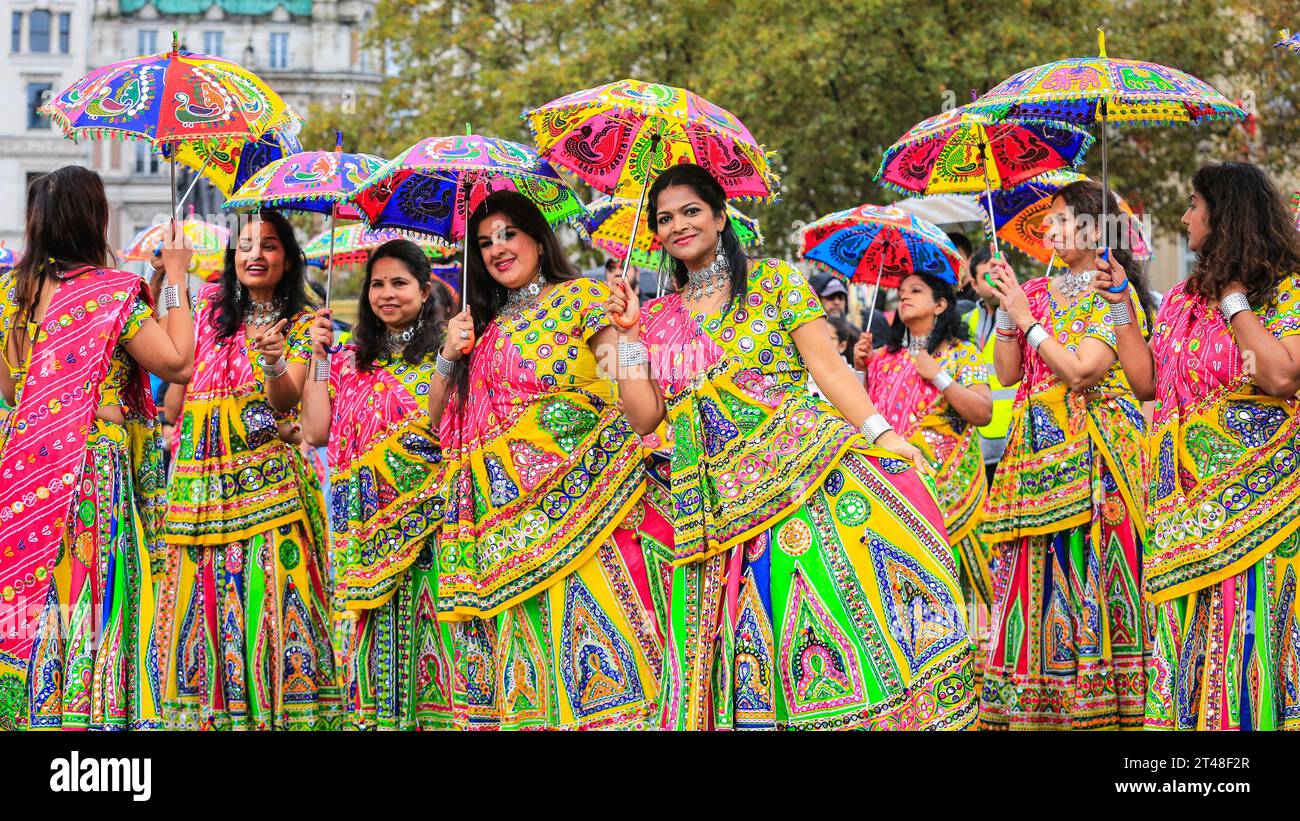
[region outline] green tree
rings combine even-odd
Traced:
[[[1300,152],[1300,57],[1271,48],[1275,31],[1300,19],[1300,1],[1100,0],[1083,9],[1045,0],[971,4],[945,0],[825,0],[739,0],[684,3],[647,0],[496,2],[489,0],[380,0],[368,42],[385,54],[392,73],[346,124],[328,114],[310,119],[315,130],[343,127],[352,146],[390,156],[421,137],[458,132],[471,122],[476,131],[528,142],[520,113],[568,92],[631,76],[686,87],[735,113],[774,154],[774,166],[782,175],[781,202],[752,209],[762,220],[773,251],[790,253],[793,225],[839,208],[896,198],[872,181],[884,149],[914,123],[987,89],[1019,69],[1061,58],[1096,54],[1096,28],[1107,28],[1109,54],[1163,62],[1208,80],[1228,96],[1256,102],[1259,132],[1251,141],[1240,126],[1130,128],[1111,136],[1112,185],[1170,229],[1183,210],[1190,173],[1201,161],[1249,156],[1281,175],[1294,165]],[[1100,154],[1094,148],[1084,172],[1097,174]]]

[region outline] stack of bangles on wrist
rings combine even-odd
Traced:
[[[1233,317],[1239,312],[1252,310],[1248,298],[1244,293],[1238,292],[1234,292],[1221,298],[1219,306],[1219,310],[1225,321],[1230,325]]]
[[[162,288],[160,296],[161,307],[166,311],[181,308],[180,289],[178,285],[167,285]]]
[[[930,381],[933,386],[941,393],[947,390],[947,388],[954,384],[955,380],[948,371],[941,369]]]
[[[1131,317],[1127,303],[1111,303],[1109,307],[1109,315],[1112,325],[1117,326],[1128,325],[1131,321]]]
[[[1040,348],[1041,344],[1051,337],[1041,324],[1035,322],[1026,333],[1026,339],[1029,345],[1036,351]]]
[[[440,351],[437,355],[435,363],[435,370],[437,374],[450,381],[452,377],[455,365],[453,361],[446,359]]]
[[[620,339],[618,343],[618,361],[620,369],[646,364],[649,360],[648,352],[646,346],[641,341],[630,342]]]
[[[893,430],[892,426],[889,423],[881,414],[877,413],[868,417],[861,425],[858,430],[859,434],[865,437],[870,443],[874,443],[884,434]]]
[[[995,325],[996,335],[999,340],[1014,340],[1017,335],[1017,328],[1014,321],[1008,312],[1001,308],[997,308],[995,315]]]
[[[287,362],[283,356],[281,356],[269,365],[267,357],[261,355],[259,362],[263,374],[270,379],[275,379],[284,375],[287,371]]]

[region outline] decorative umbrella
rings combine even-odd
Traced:
[[[1291,202],[1293,209],[1296,214],[1296,222],[1297,230],[1300,230],[1300,191],[1297,191],[1292,195]]]
[[[225,252],[229,239],[229,231],[224,227],[194,218],[191,216],[180,223],[181,230],[194,252],[191,270],[211,282],[214,274],[219,276],[224,266]],[[137,234],[120,252],[123,259],[138,261],[150,261],[163,246],[167,223],[149,226]]]
[[[1152,62],[1107,57],[1104,31],[1099,31],[1099,56],[1094,58],[1071,58],[1026,69],[1001,82],[969,107],[997,119],[1040,119],[1084,125],[1099,122],[1102,162],[1102,185],[1105,192],[1110,192],[1107,159],[1107,123],[1162,124],[1244,119],[1247,113],[1206,83],[1182,71]],[[1107,244],[1108,223],[1104,197],[1102,219],[1102,246]]]
[[[5,241],[0,240],[0,273],[6,273],[14,268],[18,261],[18,256],[13,250],[5,246]]]
[[[273,161],[303,151],[298,135],[301,123],[294,114],[288,124],[271,129],[258,139],[226,138],[195,143],[180,143],[176,149],[176,160],[199,172],[192,187],[200,176],[206,176],[226,197],[230,196],[255,174]],[[170,158],[173,148],[166,144],[162,150],[163,156]]]
[[[606,196],[591,203],[588,207],[591,217],[587,224],[593,246],[621,260],[628,256],[628,239],[635,236],[634,255],[631,263],[647,267],[655,267],[654,254],[663,251],[657,237],[646,232],[634,236],[635,203]],[[761,244],[763,240],[758,221],[728,204],[727,209],[730,222],[741,243],[747,246]]]
[[[39,108],[73,141],[85,136],[94,139],[126,137],[147,141],[160,149],[163,145],[257,139],[271,129],[289,121],[292,116],[282,98],[253,73],[223,58],[179,50],[177,33],[173,32],[171,52],[132,58],[94,69]],[[175,161],[171,162],[172,214],[176,214]]]
[[[524,114],[542,156],[571,171],[602,193],[636,201],[636,211],[627,245],[635,245],[634,233],[640,225],[646,190],[653,178],[672,165],[690,161],[707,169],[718,179],[729,199],[773,199],[778,178],[770,169],[765,152],[738,118],[726,110],[685,89],[628,79],[566,95]],[[622,273],[627,275],[628,259]]]
[[[1300,32],[1293,33],[1288,29],[1283,29],[1278,32],[1278,40],[1274,45],[1276,47],[1285,48],[1293,52],[1300,53]]]
[[[451,293],[454,299],[459,297],[460,284],[462,280],[462,269],[459,263],[453,261],[431,264],[431,274],[445,285]]]
[[[372,228],[393,228],[435,235],[454,243],[464,237],[469,216],[493,191],[514,190],[529,198],[551,224],[569,222],[582,233],[587,213],[576,194],[557,174],[554,169],[533,150],[518,143],[469,133],[465,135],[429,138],[416,143],[377,171],[356,193],[353,200]],[[464,270],[467,265],[470,241],[463,242]],[[462,302],[466,297],[466,289],[462,287]]]
[[[803,230],[801,256],[818,267],[852,282],[872,284],[873,288],[868,304],[874,306],[876,293],[880,287],[896,288],[905,277],[913,272],[932,274],[955,286],[961,257],[952,241],[936,226],[897,207],[867,204],[831,214],[812,223]]]
[[[1049,173],[1017,187],[996,192],[989,203],[979,200],[985,211],[985,228],[987,233],[998,237],[1044,264],[1051,264],[1053,253],[1046,245],[1043,219],[1057,191],[1072,183],[1090,178],[1075,171],[1060,170]],[[1128,245],[1135,258],[1146,259],[1151,257],[1151,248],[1142,231],[1138,217],[1124,200],[1116,194],[1116,198],[1127,217]]]
[[[922,121],[910,129],[885,151],[876,179],[886,187],[902,193],[929,194],[982,193],[990,204],[993,190],[1013,187],[1053,170],[1079,165],[1093,140],[1087,133],[1072,126],[1046,121],[1018,121],[995,122],[984,116],[960,107]],[[997,238],[995,233],[994,244],[997,253]]]
[[[335,264],[346,265],[366,262],[373,250],[390,241],[397,239],[408,239],[416,243],[430,259],[441,259],[455,254],[457,250],[455,246],[438,238],[427,236],[408,236],[400,231],[368,229],[364,224],[354,223],[322,232],[303,247],[304,255],[308,263],[320,267],[325,267],[332,254]]]

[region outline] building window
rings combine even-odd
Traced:
[[[50,49],[51,17],[50,12],[43,10],[36,10],[31,12],[29,19],[29,51],[37,53],[48,53]]]
[[[204,53],[215,56],[223,56],[224,33],[220,31],[209,31],[204,33],[203,38],[204,47],[203,49]]]
[[[12,15],[11,52],[16,53],[20,53],[21,47],[22,13],[15,11]]]
[[[288,67],[288,33],[270,33],[270,56],[269,67],[283,69]]]
[[[151,55],[157,53],[157,30],[139,30],[137,33],[137,50],[139,55]]]
[[[139,175],[158,175],[160,171],[160,157],[147,142],[140,141],[135,143],[135,173]]]
[[[29,82],[27,86],[28,120],[27,129],[50,129],[51,125],[50,120],[38,112],[38,108],[47,102],[52,92],[52,83],[46,82]]]
[[[59,16],[59,51],[62,53],[69,53],[70,49],[71,13],[61,13]]]

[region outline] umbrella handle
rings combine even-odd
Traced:
[[[642,214],[649,182],[649,174],[647,170],[637,202],[637,206],[628,241],[628,248],[621,272],[621,277],[624,284],[630,286],[629,273],[631,256],[635,247],[634,243]],[[614,323],[621,328],[626,329],[632,327],[633,321],[625,323],[615,318]],[[655,133],[650,137],[652,150],[657,145],[661,138],[659,134]]]

